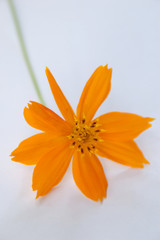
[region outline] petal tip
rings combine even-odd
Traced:
[[[157,119],[155,118],[149,118],[149,122],[155,121]]]
[[[105,199],[106,199],[107,195],[106,194],[103,196],[100,197],[102,198],[99,198],[100,203],[102,204]]]
[[[29,105],[36,103],[34,101],[30,100],[28,104],[31,104]]]
[[[107,64],[103,67],[107,69],[105,70],[111,71],[112,73],[112,68],[108,68],[108,64]]]
[[[46,65],[45,71],[46,73],[51,71],[49,69]]]
[[[144,159],[143,163],[146,164],[148,164],[149,166],[150,162],[148,160]]]
[[[149,122],[151,122],[157,119],[154,118],[146,117],[146,120]]]
[[[40,196],[39,192],[37,190],[36,198],[35,199],[39,198]]]
[[[111,75],[112,75],[112,68],[109,68],[108,70]]]
[[[39,198],[38,191],[35,199],[38,199]]]
[[[143,164],[138,167],[139,168],[144,168],[144,165]]]
[[[15,149],[11,152],[9,156],[11,157],[15,157],[15,155],[17,152],[17,148]]]
[[[32,184],[32,190],[35,191],[37,190],[35,186],[34,188],[34,184]]]

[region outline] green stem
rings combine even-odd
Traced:
[[[32,67],[29,58],[24,41],[22,33],[19,22],[18,18],[14,4],[12,0],[8,0],[9,5],[10,9],[13,19],[17,33],[19,41],[24,58],[25,61],[30,75],[34,86],[40,101],[44,106],[45,104],[45,103],[40,90],[38,84]]]

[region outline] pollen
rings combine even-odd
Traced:
[[[94,153],[96,150],[96,144],[98,141],[102,141],[102,140],[99,135],[99,133],[105,131],[102,129],[100,129],[100,124],[99,126],[98,121],[93,121],[89,124],[86,123],[85,118],[84,118],[80,121],[79,122],[76,118],[75,121],[75,125],[74,125],[72,133],[68,137],[71,141],[71,148],[76,148],[77,150],[78,151],[82,153],[80,154],[84,154],[84,150],[86,150],[90,152],[90,153]]]

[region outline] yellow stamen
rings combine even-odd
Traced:
[[[72,134],[67,137],[71,140],[71,147],[73,148],[75,147],[77,151],[80,151],[82,155],[83,153],[84,155],[84,149],[88,151],[90,154],[95,152],[96,148],[96,142],[99,142],[104,141],[100,138],[99,134],[105,130],[98,128],[99,124],[97,124],[97,120],[89,124],[86,123],[85,117],[83,117],[81,121],[78,121],[75,117],[75,124],[73,128]]]

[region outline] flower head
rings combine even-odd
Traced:
[[[149,164],[133,139],[137,137],[142,132],[152,126],[150,122],[154,120],[153,118],[139,116],[135,114],[127,113],[113,112],[107,113],[95,119],[93,119],[98,108],[107,97],[110,91],[111,85],[112,68],[108,69],[107,65],[105,66],[99,66],[92,75],[86,84],[78,104],[76,114],[74,112],[48,68],[46,68],[46,74],[55,100],[64,118],[63,119],[51,110],[36,102],[31,101],[24,110],[24,117],[28,124],[33,127],[42,131],[42,132],[24,140],[19,145],[11,154],[13,161],[19,162],[28,165],[36,165],[33,174],[33,191],[37,190],[37,197],[45,195],[55,186],[61,181],[70,163],[73,155],[72,169],[73,175],[76,184],[83,194],[89,198],[96,201],[105,199],[108,184],[101,164],[96,154],[127,166],[138,168],[143,168],[143,164]]]

